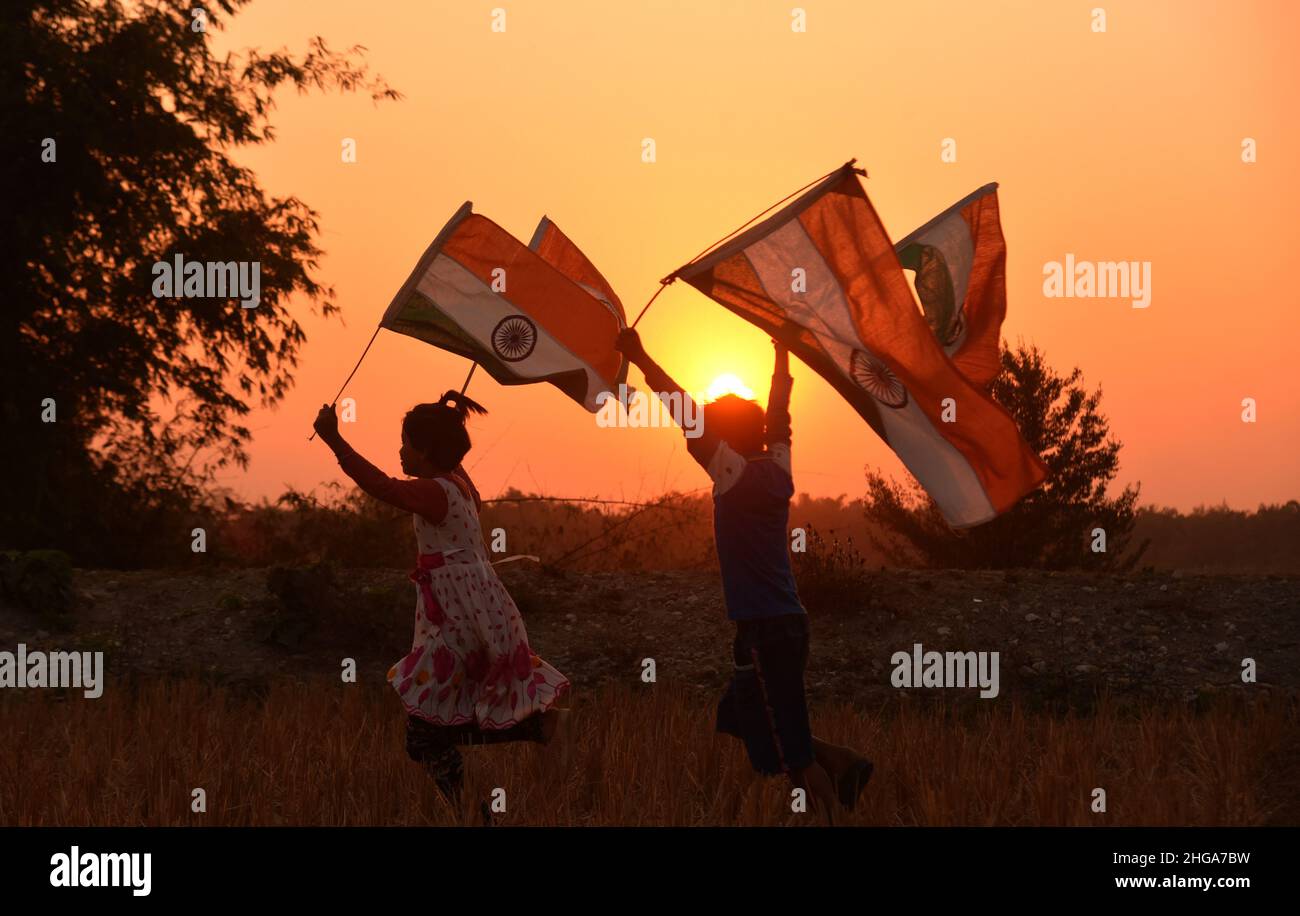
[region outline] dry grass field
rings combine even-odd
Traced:
[[[254,692],[184,678],[119,685],[94,702],[47,692],[8,692],[0,701],[6,740],[0,744],[0,825],[446,825],[478,823],[478,802],[503,787],[507,808],[498,823],[514,825],[813,825],[815,817],[791,813],[788,785],[752,776],[738,743],[711,731],[712,700],[675,685],[604,686],[574,697],[576,743],[567,769],[547,750],[534,745],[468,749],[465,810],[453,811],[439,799],[426,775],[403,754],[403,719],[388,687],[285,681]],[[856,825],[1249,825],[1297,823],[1295,776],[1300,727],[1295,701],[1279,697],[1250,704],[1225,701],[1208,708],[1166,705],[1122,711],[1104,701],[1085,718],[1028,711],[1010,701],[954,710],[939,703],[903,703],[875,715],[837,704],[813,708],[814,729],[824,738],[865,749],[878,765],[859,810],[841,822]],[[1107,813],[1089,810],[1094,786],[1107,790]],[[207,813],[191,812],[191,791],[206,789]]]

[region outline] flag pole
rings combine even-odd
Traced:
[[[798,195],[831,177],[840,171],[850,170],[856,174],[866,177],[867,173],[865,169],[855,167],[856,158],[852,158],[839,167],[811,181],[765,209],[739,227],[707,247],[681,267],[669,275],[669,279],[675,278],[682,270],[699,260],[703,255],[711,251],[740,233],[761,218]]]
[[[460,395],[464,395],[477,367],[477,361],[474,360],[460,391]]]
[[[346,388],[347,384],[351,381],[368,352],[382,327],[382,324],[376,326],[375,330],[362,352],[356,363],[340,388],[330,403],[333,406]],[[313,441],[316,435],[314,431],[308,441]]]
[[[660,280],[660,287],[652,296],[645,305],[632,323],[630,327],[634,329],[649,308],[666,287],[676,279],[675,274]]]
[[[856,158],[852,158],[841,166],[815,179],[764,210],[730,233],[708,246],[682,266],[660,281],[660,287],[643,308],[630,327],[634,328],[664,288],[675,280],[680,272],[719,245],[737,235],[756,221],[794,197],[841,171],[850,170],[859,175],[867,177],[866,169],[855,167]]]

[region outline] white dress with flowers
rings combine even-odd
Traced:
[[[522,617],[488,559],[474,503],[450,480],[438,479],[446,492],[448,507],[444,521],[435,525],[416,513],[413,518],[422,563],[412,574],[417,592],[414,639],[411,651],[388,671],[388,680],[401,698],[408,712],[433,724],[450,726],[472,723],[483,729],[505,729],[553,706],[570,686],[566,677],[531,651]]]

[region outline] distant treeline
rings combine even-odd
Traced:
[[[139,557],[140,566],[192,565],[213,562],[243,566],[297,565],[324,559],[342,566],[407,568],[411,565],[413,546],[410,517],[356,491],[331,484],[314,493],[291,491],[276,500],[247,505],[226,498],[204,518],[178,519],[154,531],[158,536],[175,527],[151,555]],[[485,504],[480,515],[488,544],[504,548],[500,555],[534,555],[547,565],[584,570],[618,569],[653,570],[711,568],[717,563],[712,541],[711,505],[707,492],[673,493],[643,504],[568,501],[513,491]],[[1137,513],[1133,542],[1149,542],[1138,568],[1250,574],[1300,573],[1300,503],[1292,501],[1247,512],[1221,507],[1198,508],[1186,514],[1167,508],[1140,508]],[[791,525],[815,532],[810,548],[859,557],[865,566],[900,565],[875,549],[880,524],[869,519],[865,500],[813,498],[801,493],[791,506]],[[195,555],[190,548],[192,527],[205,527],[207,553]],[[917,558],[906,565],[927,565]]]
[[[1247,574],[1300,574],[1300,503],[1293,499],[1284,504],[1261,505],[1254,511],[1233,510],[1225,506],[1196,508],[1187,514],[1171,508],[1139,507],[1136,513],[1132,543],[1146,546],[1137,568]],[[872,565],[888,562],[871,545],[873,531],[879,540],[879,524],[868,520],[864,500],[813,499],[801,493],[791,511],[791,525],[811,523],[828,539],[851,540],[866,561]]]
[[[1226,507],[1198,507],[1189,514],[1182,514],[1172,509],[1143,508],[1138,514],[1135,540],[1150,540],[1150,546],[1142,560],[1155,568],[1176,568],[1192,571],[1258,573],[1300,573],[1300,503],[1292,500],[1284,504],[1262,505],[1253,512],[1234,511]]]

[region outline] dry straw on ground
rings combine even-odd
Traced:
[[[285,681],[256,696],[191,680],[150,682],[91,701],[46,693],[10,694],[0,705],[7,738],[0,746],[0,825],[441,825],[478,823],[477,804],[499,786],[506,790],[505,825],[792,825],[817,823],[812,816],[791,814],[788,785],[752,776],[737,742],[712,733],[710,700],[669,685],[610,686],[576,698],[576,743],[568,769],[560,770],[554,754],[534,745],[467,750],[467,805],[455,812],[441,802],[425,774],[403,754],[402,717],[388,688]],[[1201,710],[1165,706],[1132,715],[1104,705],[1086,718],[1050,716],[1003,702],[960,713],[908,703],[878,716],[838,705],[814,710],[814,728],[826,739],[866,749],[878,764],[859,811],[843,820],[858,825],[1244,825],[1290,822],[1296,810],[1276,776],[1279,761],[1293,760],[1298,728],[1295,706],[1281,701]],[[1093,787],[1107,790],[1108,813],[1090,811]],[[191,791],[206,789],[208,813],[191,813]]]

